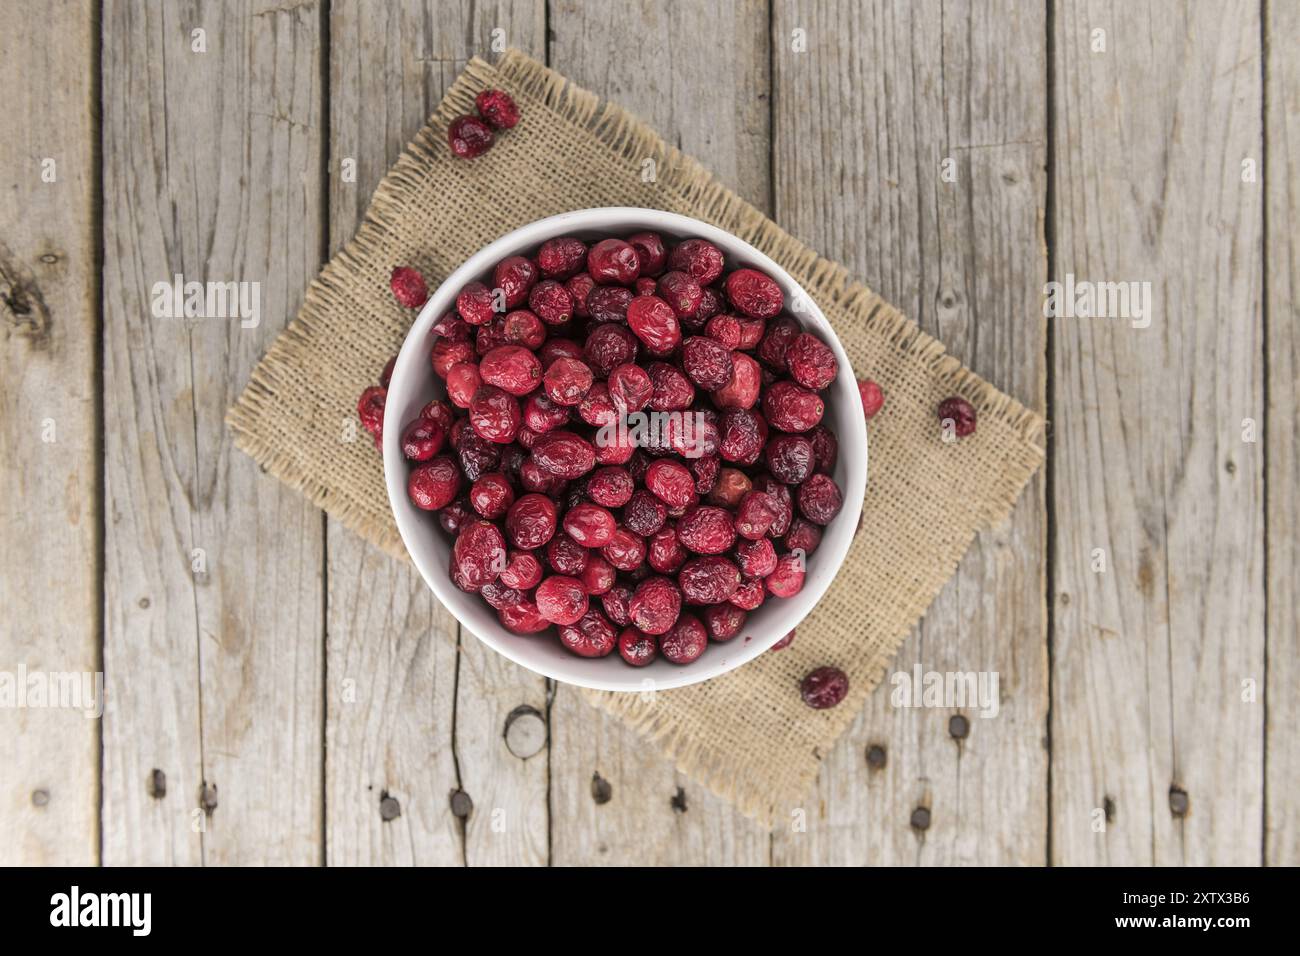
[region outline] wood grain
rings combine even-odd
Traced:
[[[862,278],[945,344],[953,355],[1030,407],[1044,407],[1045,336],[1039,303],[1045,274],[1042,221],[1045,192],[1046,118],[1043,94],[1045,35],[1043,12],[1030,4],[914,4],[804,3],[776,8],[774,155],[778,222]],[[1002,701],[996,716],[981,719],[978,707],[919,709],[894,708],[888,679],[872,696],[865,711],[828,756],[814,793],[773,836],[776,863],[1040,865],[1046,858],[1046,753],[1043,746],[1047,701],[1044,617],[1044,487],[1040,472],[1003,525],[980,535],[952,579],[900,650],[890,671],[997,672]],[[958,715],[966,720],[966,737],[954,738],[949,722]],[[794,52],[795,30],[804,30],[808,52]],[[925,829],[912,825],[918,807],[929,813]]]
[[[1295,728],[1300,719],[1300,500],[1300,386],[1300,307],[1296,306],[1300,290],[1300,189],[1300,64],[1294,54],[1296,36],[1300,36],[1300,6],[1273,2],[1266,4],[1266,194],[1267,209],[1266,270],[1268,421],[1266,460],[1268,565],[1266,755],[1264,861],[1269,865],[1300,866],[1300,801],[1296,795],[1300,776],[1300,755],[1295,744]]]
[[[373,864],[545,863],[547,856],[547,752],[522,760],[507,751],[502,733],[507,716],[521,704],[546,712],[546,683],[496,655],[469,634],[459,635],[456,619],[440,605],[410,563],[391,559],[333,520],[328,523],[329,603],[326,792],[328,854],[330,863]],[[544,56],[544,8],[540,2],[490,4],[345,0],[330,8],[330,225],[332,253],[352,236],[380,179],[436,106],[471,55],[492,58],[492,45],[508,43]],[[468,793],[475,809],[465,821],[453,815],[450,794],[457,789]]]
[[[99,672],[101,465],[97,419],[96,143],[94,62],[99,30],[88,6],[69,0],[55,4],[16,3],[0,6],[0,36],[6,38],[0,80],[6,99],[5,135],[0,138],[0,455],[3,465],[0,576],[0,680],[17,680],[22,667],[29,675],[70,674],[84,687],[81,675]],[[99,722],[75,707],[19,709],[6,704],[0,716],[0,865],[88,865],[98,859]]]
[[[203,2],[183,7],[109,1],[103,11],[104,308],[106,472],[105,664],[110,704],[104,723],[104,863],[312,864],[321,861],[322,802],[323,538],[321,514],[233,449],[222,419],[268,345],[294,312],[323,252],[321,16],[316,3],[284,7]],[[180,273],[186,280],[259,283],[261,321],[252,328],[231,318],[154,318],[153,285]],[[157,796],[154,770],[165,775],[165,796]]]
[[[597,4],[558,0],[551,8],[551,65],[576,82],[624,106],[654,126],[665,139],[694,156],[746,199],[762,208],[768,207],[769,178],[767,5],[756,0],[715,4],[643,4],[627,0]],[[575,688],[559,686],[552,708],[552,834],[554,863],[567,865],[592,862],[661,864],[702,862],[751,865],[768,860],[768,834],[728,805],[678,773],[634,732],[585,703]]]
[[[1261,857],[1263,710],[1258,694],[1245,699],[1243,681],[1262,681],[1264,647],[1262,277],[1262,200],[1259,182],[1245,181],[1243,161],[1262,155],[1259,6],[1244,2],[1213,6],[1164,1],[1138,5],[1061,3],[1054,23],[1056,279],[1151,282],[1154,309],[1149,328],[1126,318],[1060,318],[1055,321],[1056,581],[1052,747],[1052,862],[1062,864],[1255,864]],[[1244,434],[1244,418],[1262,430],[1252,439]]]

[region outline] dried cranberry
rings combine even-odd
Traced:
[[[724,264],[723,254],[717,246],[703,239],[689,239],[674,247],[668,258],[668,269],[686,272],[698,281],[701,286],[711,285],[721,276]]]
[[[662,574],[674,574],[687,559],[689,555],[677,537],[674,529],[670,526],[665,526],[646,540],[646,560],[653,570]]]
[[[778,481],[769,474],[757,475],[753,481],[753,490],[766,493],[776,501],[780,509],[780,513],[773,523],[768,533],[769,537],[778,538],[782,536],[787,532],[794,513],[794,504],[789,486]]]
[[[507,563],[499,578],[502,583],[509,587],[523,591],[531,590],[540,582],[543,572],[543,566],[536,556],[529,552],[510,549],[507,554]]]
[[[807,436],[812,443],[814,458],[814,471],[830,474],[834,469],[838,456],[838,438],[824,425],[819,425],[807,432]]]
[[[520,306],[528,300],[529,293],[539,278],[539,270],[535,263],[526,257],[517,255],[505,258],[495,266],[493,276],[494,286],[502,291],[506,309],[513,309]]]
[[[623,510],[623,521],[631,531],[643,537],[647,537],[660,530],[667,518],[667,508],[656,496],[643,489],[637,489]]]
[[[530,457],[524,461],[519,470],[519,477],[520,483],[526,492],[537,493],[558,498],[567,484],[566,480],[547,471],[540,466]]]
[[[563,406],[577,406],[592,386],[593,376],[591,369],[582,361],[570,358],[559,358],[548,367],[543,378],[543,387],[551,401]]]
[[[522,496],[510,506],[505,521],[506,532],[514,546],[523,550],[533,550],[546,544],[554,536],[558,523],[557,509],[551,499],[542,494],[530,493]]]
[[[780,316],[768,325],[764,336],[757,348],[758,358],[771,368],[779,372],[787,371],[786,355],[790,342],[801,333],[798,324],[788,316]]]
[[[447,532],[453,535],[457,534],[465,522],[474,520],[475,514],[469,506],[467,499],[462,498],[447,505],[438,511],[438,518],[440,526]]]
[[[498,580],[489,582],[479,589],[479,593],[490,606],[498,610],[517,603],[525,598],[523,592],[517,589],[509,587]]]
[[[657,296],[640,296],[633,298],[627,309],[626,315],[628,326],[643,343],[652,355],[663,356],[669,355],[681,341],[681,334],[676,315],[669,304]]]
[[[500,444],[513,442],[522,423],[522,417],[518,401],[511,395],[498,387],[484,384],[474,394],[469,409],[470,423],[475,433],[485,440]]]
[[[517,105],[507,92],[499,89],[485,89],[476,96],[475,102],[478,113],[488,124],[497,129],[511,129],[518,123],[520,114]]]
[[[755,579],[742,581],[740,585],[728,600],[729,604],[747,611],[756,609],[764,603],[766,596],[766,589],[762,580]]]
[[[778,430],[790,433],[799,433],[807,431],[819,423],[824,411],[824,403],[817,394],[789,381],[777,381],[763,395],[762,407],[768,422]]]
[[[742,540],[736,547],[736,558],[743,576],[748,579],[761,579],[772,573],[777,568],[777,556],[775,548],[770,539],[765,537],[757,540]]]
[[[848,678],[842,670],[828,665],[812,671],[803,678],[800,685],[800,692],[803,702],[814,709],[829,709],[842,702],[847,693],[849,685]]]
[[[607,592],[615,582],[617,573],[614,567],[600,555],[589,554],[585,565],[581,573],[580,578],[589,595],[594,596],[600,596]]]
[[[584,503],[571,508],[564,516],[563,526],[566,532],[579,544],[587,548],[599,548],[609,543],[616,529],[616,522],[612,513],[601,505]]]
[[[719,314],[710,319],[706,325],[706,331],[709,336],[720,342],[729,349],[734,350],[739,348],[742,337],[739,321],[735,316],[724,314]]]
[[[699,283],[687,273],[673,270],[660,277],[656,285],[656,293],[668,304],[679,319],[695,315],[698,310],[702,296],[702,289]]]
[[[598,611],[593,608],[586,611],[575,624],[558,626],[557,631],[561,643],[566,649],[579,656],[592,658],[605,656],[612,652],[617,642],[618,634],[613,625]]]
[[[655,639],[634,627],[626,627],[619,635],[617,645],[619,653],[625,662],[634,667],[644,666],[652,662],[657,655],[657,648]]]
[[[741,574],[739,568],[727,558],[715,554],[691,559],[683,566],[678,575],[678,584],[686,601],[691,604],[714,604],[726,601],[741,584]]]
[[[783,649],[791,644],[796,636],[796,630],[792,630],[771,646],[770,650],[779,650]]]
[[[883,406],[884,398],[882,390],[877,383],[869,379],[864,379],[857,382],[860,397],[865,417],[869,420],[875,416]]]
[[[573,237],[557,237],[544,242],[537,252],[537,264],[544,277],[560,280],[565,280],[575,275],[584,265],[587,255],[587,247],[583,242]]]
[[[638,252],[633,246],[621,240],[610,238],[599,241],[588,251],[587,270],[595,282],[604,285],[613,284],[627,286],[632,284],[640,273],[640,261]]]
[[[480,356],[484,356],[499,346],[509,344],[506,338],[504,316],[497,315],[486,325],[478,327],[474,337],[475,351]]]
[[[638,254],[641,275],[651,277],[660,275],[664,268],[667,258],[667,253],[662,238],[655,232],[640,232],[627,237],[627,242],[635,248]]]
[[[723,415],[720,421],[721,440],[719,453],[724,460],[750,465],[758,460],[768,437],[768,429],[763,417],[752,411],[744,409],[729,409]]]
[[[771,437],[765,449],[765,460],[769,471],[775,478],[784,483],[797,485],[806,480],[813,472],[816,460],[813,442],[801,435],[787,435],[781,434]]]
[[[739,318],[737,323],[740,337],[737,349],[744,351],[749,351],[755,349],[764,337],[766,330],[766,319]]]
[[[580,318],[589,318],[590,314],[587,309],[587,301],[589,296],[596,287],[594,280],[587,273],[583,272],[566,279],[565,286],[572,296],[574,301],[574,315]]]
[[[709,500],[713,503],[731,508],[736,507],[747,492],[751,490],[752,484],[750,478],[743,472],[735,468],[724,467],[719,470],[718,477],[713,489],[709,494]]]
[[[788,370],[796,382],[816,392],[827,387],[835,378],[838,372],[838,363],[832,350],[818,338],[810,333],[803,332],[793,338],[787,347],[786,356]]]
[[[523,406],[522,419],[525,426],[539,436],[562,426],[570,421],[570,413],[568,409],[555,403],[543,393],[533,393],[526,398]]]
[[[769,593],[780,598],[790,598],[802,590],[806,572],[804,560],[800,555],[784,554],[778,558],[776,569],[763,580]]]
[[[647,276],[640,276],[635,281],[633,288],[635,295],[653,295],[657,293],[658,289],[656,280]]]
[[[524,599],[518,603],[498,610],[498,617],[502,625],[512,633],[522,635],[539,633],[548,629],[551,624],[540,613],[535,603],[528,599]]]
[[[573,296],[563,284],[555,280],[546,279],[533,286],[528,296],[529,308],[544,322],[551,325],[562,325],[570,320],[573,314],[574,304]]]
[[[601,286],[592,290],[587,298],[586,307],[592,322],[601,323],[625,323],[629,306],[635,297],[633,291],[620,286]]]
[[[555,361],[561,358],[573,358],[580,359],[584,356],[582,346],[570,339],[558,338],[551,338],[546,341],[538,352],[538,356],[544,371]]]
[[[666,577],[649,577],[638,584],[629,605],[631,623],[647,634],[658,635],[668,632],[676,621],[681,609],[682,595],[675,583]]]
[[[819,545],[822,537],[822,532],[819,526],[801,517],[792,518],[789,529],[784,537],[784,547],[791,552],[802,552],[805,556],[813,553]]]
[[[414,309],[422,308],[428,298],[427,286],[423,277],[416,269],[404,266],[393,268],[390,278],[390,288],[398,303],[407,308]]]
[[[592,501],[609,508],[619,508],[626,504],[635,490],[635,483],[626,468],[618,466],[608,466],[596,470],[590,477],[586,491]]]
[[[433,371],[441,378],[445,378],[450,368],[457,364],[474,362],[475,352],[473,345],[466,341],[455,341],[440,339],[431,347],[430,354]]]
[[[617,366],[609,372],[607,384],[610,397],[615,407],[624,415],[641,410],[649,403],[653,394],[653,386],[650,376],[645,370],[634,364],[624,363]]]
[[[739,633],[747,618],[747,613],[742,609],[730,604],[707,605],[701,612],[701,617],[711,639],[718,642],[728,641]]]
[[[776,316],[781,310],[784,301],[782,291],[774,279],[754,269],[740,268],[729,274],[724,285],[728,298],[737,311],[751,318],[770,318]]]
[[[588,424],[598,428],[616,423],[619,419],[619,414],[610,397],[607,385],[603,382],[595,382],[582,399],[578,407],[580,418]],[[597,441],[602,437],[598,433]]]
[[[466,409],[470,407],[474,395],[483,383],[482,377],[478,365],[467,362],[461,362],[452,366],[448,370],[446,378],[448,397],[456,407]]]
[[[436,321],[430,330],[433,334],[452,341],[467,341],[470,337],[473,327],[462,319],[456,311],[449,311]]]
[[[737,509],[735,519],[735,530],[741,537],[751,540],[758,540],[764,538],[781,512],[780,504],[772,496],[760,491],[751,491],[745,495]]]
[[[598,377],[609,377],[617,367],[635,362],[639,347],[638,340],[625,326],[614,324],[599,325],[590,332],[581,353]]]
[[[614,624],[620,627],[626,627],[630,619],[629,614],[629,605],[633,592],[632,588],[624,584],[617,583],[601,596],[601,604],[606,614]]]
[[[548,565],[559,574],[577,576],[584,570],[589,558],[589,551],[564,533],[558,533],[545,545],[544,552]]]
[[[610,440],[602,441],[596,449],[596,459],[599,464],[606,465],[619,465],[628,463],[637,449],[628,432],[616,429],[613,436],[606,436]]]
[[[457,455],[461,469],[470,481],[475,480],[483,474],[497,469],[500,461],[501,446],[477,435],[472,428],[464,428],[456,447]]]
[[[613,566],[621,571],[633,571],[646,559],[647,548],[643,539],[624,527],[618,527],[614,532],[609,541],[601,550],[602,556]]]
[[[689,504],[694,494],[694,478],[686,467],[675,461],[665,459],[653,462],[647,470],[645,477],[645,487],[671,508],[684,506]]]
[[[514,501],[513,489],[504,475],[497,471],[480,476],[472,485],[469,494],[469,501],[474,510],[487,519],[494,519],[503,516]]]
[[[695,397],[695,388],[686,376],[673,366],[662,362],[651,362],[647,369],[652,385],[652,394],[649,404],[650,409],[657,411],[679,411],[689,408]]]
[[[358,416],[364,428],[373,435],[381,436],[386,400],[386,387],[373,386],[364,390],[359,398],[357,408]]]
[[[442,427],[445,433],[449,432],[455,419],[455,415],[450,405],[446,401],[435,399],[425,405],[420,413],[420,417],[432,420]]]
[[[729,382],[711,394],[712,402],[720,409],[751,409],[758,400],[761,384],[761,374],[759,365],[754,359],[742,352],[731,352],[733,372]]]
[[[952,429],[958,437],[965,437],[975,432],[976,428],[976,411],[969,402],[962,398],[954,396],[944,400],[938,407],[938,416],[941,423],[952,422]]]
[[[707,647],[708,639],[708,632],[698,618],[688,613],[681,616],[671,629],[661,638],[660,649],[664,657],[672,663],[680,665],[688,664],[698,659]]]
[[[534,596],[539,613],[547,620],[558,625],[572,625],[581,619],[588,609],[588,596],[580,580],[570,576],[556,575],[544,579],[538,586]]]
[[[494,139],[493,129],[477,117],[465,115],[453,120],[448,127],[448,142],[453,154],[464,159],[474,158],[485,152],[493,145]]]
[[[543,344],[547,335],[546,328],[537,315],[530,311],[521,308],[510,312],[505,316],[502,325],[502,333],[507,343],[522,346],[531,350],[536,350]]]
[[[414,504],[421,509],[431,511],[443,508],[455,498],[461,486],[461,473],[450,455],[442,454],[412,469],[408,477],[408,494]]]
[[[832,520],[842,507],[843,498],[839,488],[829,476],[822,474],[815,474],[800,486],[798,492],[798,503],[800,511],[809,521],[824,526]]]
[[[462,319],[470,325],[481,326],[490,322],[495,316],[495,298],[491,290],[481,282],[476,281],[468,284],[462,289],[456,300],[456,309]]]
[[[534,390],[542,378],[541,364],[533,352],[521,345],[502,345],[491,350],[480,360],[479,371],[483,382],[497,387],[514,396],[523,396]]]
[[[451,567],[461,582],[473,590],[478,590],[497,577],[506,566],[506,552],[504,539],[498,528],[489,521],[478,520],[470,522],[462,526],[452,550]]]
[[[732,380],[733,366],[732,352],[714,339],[704,336],[693,336],[685,339],[682,344],[681,359],[683,371],[697,385],[709,391],[715,391],[723,388]]]
[[[596,462],[596,450],[590,442],[575,433],[565,430],[556,430],[543,435],[532,448],[532,460],[548,472],[566,479],[572,479],[580,477],[593,469]]]
[[[725,305],[722,294],[714,287],[703,287],[699,306],[693,318],[702,327],[708,320],[721,313]]]
[[[686,548],[698,554],[721,554],[730,549],[735,541],[736,534],[731,513],[717,506],[703,505],[691,508],[677,523],[676,536]]]

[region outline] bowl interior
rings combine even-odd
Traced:
[[[383,446],[387,488],[401,537],[427,584],[464,627],[501,654],[531,670],[557,680],[591,688],[620,691],[647,691],[682,686],[715,677],[759,655],[798,624],[824,593],[842,563],[859,521],[867,468],[866,426],[853,372],[841,344],[818,307],[783,269],[750,245],[704,222],[656,210],[614,207],[570,212],[536,222],[506,235],[472,256],[435,291],[417,318],[402,347],[388,390]],[[452,308],[459,289],[472,280],[483,280],[495,263],[506,256],[531,252],[548,238],[570,234],[586,240],[652,229],[670,239],[705,238],[722,248],[729,269],[749,265],[770,274],[785,292],[787,309],[803,327],[818,334],[836,352],[840,374],[827,390],[824,423],[840,438],[839,457],[833,476],[845,495],[842,511],[824,530],[822,543],[808,559],[804,589],[791,599],[771,598],[749,616],[740,634],[726,643],[711,642],[703,655],[689,666],[677,666],[660,657],[644,668],[630,667],[615,653],[603,659],[580,658],[565,650],[551,632],[529,636],[514,635],[501,626],[494,612],[480,597],[460,591],[448,578],[451,543],[433,515],[416,508],[405,493],[409,467],[400,450],[400,430],[434,397],[446,397],[442,382],[433,372],[427,356],[436,336],[430,331],[437,318]]]

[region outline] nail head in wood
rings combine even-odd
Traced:
[[[450,796],[450,807],[453,815],[459,818],[464,819],[469,817],[473,808],[473,803],[471,798],[465,791],[457,789],[453,791]]]
[[[887,753],[885,747],[877,744],[873,744],[868,747],[866,751],[866,761],[868,766],[874,770],[879,770],[884,768],[887,763]]]
[[[507,748],[515,756],[521,759],[527,759],[539,753],[546,746],[547,732],[545,720],[537,709],[528,705],[521,705],[513,710],[506,718],[504,729],[504,737]]]
[[[684,813],[688,810],[686,795],[683,788],[679,786],[676,788],[676,792],[670,801],[670,805],[675,812]]]
[[[379,802],[379,810],[382,821],[388,822],[398,818],[401,814],[401,809],[399,801],[384,791]]]
[[[970,729],[969,721],[965,716],[958,714],[952,716],[949,721],[948,727],[950,735],[955,739],[962,740],[968,737]]]
[[[599,772],[594,772],[591,783],[591,794],[595,803],[599,805],[607,803],[612,799],[612,785],[600,775]]]
[[[929,808],[923,807],[918,807],[911,813],[910,824],[914,829],[921,831],[927,830],[931,822],[931,814]]]
[[[151,772],[148,783],[148,791],[150,796],[156,799],[160,799],[166,796],[166,777],[164,772],[160,769],[154,768]]]
[[[34,806],[39,807],[45,807],[49,802],[50,797],[49,792],[45,789],[35,789],[31,795],[31,801]]]
[[[215,784],[211,785],[204,783],[201,789],[200,803],[202,808],[206,814],[211,815],[218,805],[218,789]]]
[[[1172,785],[1169,792],[1169,803],[1170,809],[1174,816],[1179,817],[1183,817],[1187,815],[1189,808],[1189,798],[1187,792],[1176,785]]]

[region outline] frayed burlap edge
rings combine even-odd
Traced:
[[[1043,458],[1041,416],[963,367],[944,347],[838,264],[821,257],[719,182],[699,162],[663,142],[656,132],[626,110],[572,84],[561,75],[517,51],[509,51],[495,67],[478,58],[471,60],[435,112],[380,183],[356,237],[327,264],[308,290],[301,311],[257,367],[247,388],[227,417],[236,444],[273,475],[298,490],[345,525],[396,556],[406,557],[394,525],[370,519],[300,466],[289,444],[261,433],[257,426],[261,408],[275,400],[278,382],[295,371],[310,353],[316,318],[323,309],[345,305],[345,290],[360,278],[361,262],[378,237],[393,229],[402,213],[399,191],[426,177],[451,119],[472,110],[474,94],[488,86],[501,86],[537,99],[562,119],[585,128],[601,146],[627,162],[655,161],[658,187],[691,207],[690,213],[746,240],[783,266],[827,312],[836,308],[862,323],[862,328],[927,369],[936,384],[973,402],[982,422],[997,418],[1014,431],[1021,443],[994,490],[982,502],[981,520],[986,527],[1004,519]],[[780,807],[789,807],[806,793],[816,775],[817,764],[780,769],[719,761],[702,740],[650,695],[583,691],[586,698],[651,741],[685,773],[770,827]],[[858,682],[843,706],[823,715],[822,736],[835,740],[856,716],[868,692],[883,679],[893,655],[916,620],[880,645],[877,663],[866,682]],[[945,579],[955,571],[957,558],[944,567]],[[960,547],[963,552],[976,533],[974,529]],[[924,595],[927,607],[939,590]]]

